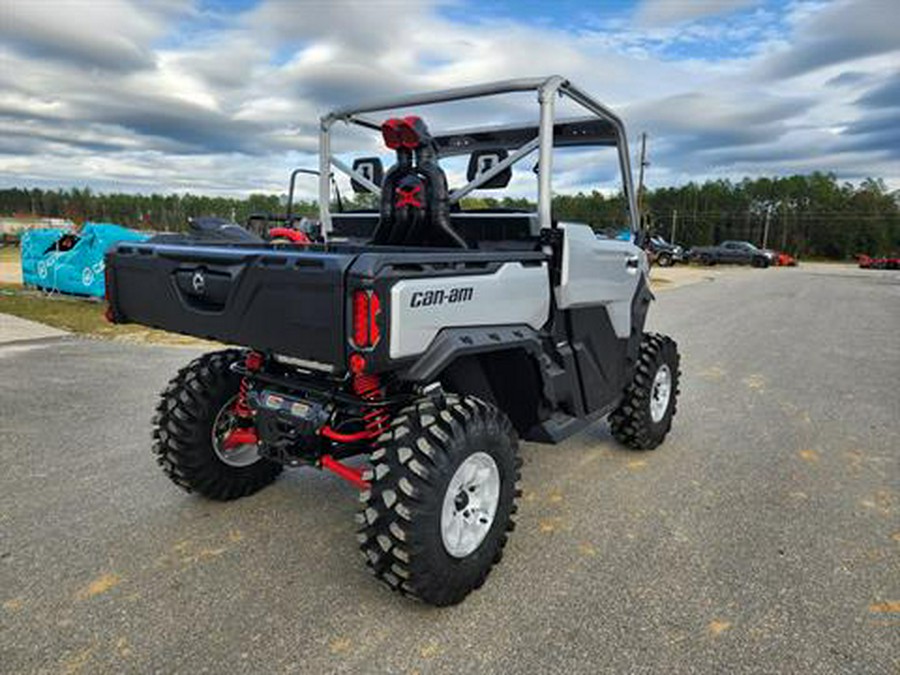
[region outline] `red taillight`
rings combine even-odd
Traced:
[[[352,308],[352,342],[355,347],[364,349],[376,346],[380,339],[380,329],[378,323],[378,316],[381,310],[380,301],[374,291],[358,290],[353,293]]]
[[[353,296],[353,319],[352,323],[353,331],[353,341],[355,346],[360,347],[366,347],[370,346],[369,331],[369,295],[367,291],[356,291]]]
[[[380,329],[378,323],[377,318],[381,310],[380,301],[377,295],[373,291],[369,301],[369,336],[372,346],[377,345],[380,340]]]
[[[366,364],[365,357],[357,353],[355,353],[350,356],[349,363],[350,371],[355,375],[360,375],[365,372]]]

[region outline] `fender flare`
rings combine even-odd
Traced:
[[[446,368],[461,357],[513,349],[522,349],[531,356],[539,361],[542,351],[541,341],[536,331],[526,324],[518,325],[486,326],[450,328],[441,330],[426,349],[400,377],[404,380],[415,383],[425,384],[435,381]]]

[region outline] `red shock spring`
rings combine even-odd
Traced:
[[[252,411],[247,400],[250,384],[249,378],[245,375],[241,380],[238,394],[233,409],[236,414],[242,417],[251,417]],[[244,365],[248,372],[256,372],[260,370],[264,361],[262,353],[254,351],[249,351],[246,356]]]
[[[320,434],[336,442],[349,443],[368,440],[373,441],[385,431],[390,421],[390,415],[386,408],[380,407],[373,407],[363,414],[363,429],[357,432],[349,433],[337,432],[327,425],[321,429]],[[352,383],[352,388],[355,394],[366,401],[378,401],[382,396],[379,376],[372,374],[358,374],[353,376]]]
[[[369,401],[373,401],[382,398],[379,375],[370,374],[358,374],[353,377],[352,385],[355,393],[363,399]],[[369,438],[374,440],[386,430],[390,420],[390,416],[386,408],[378,407],[370,410],[363,415],[364,426]]]

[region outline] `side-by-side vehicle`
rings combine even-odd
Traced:
[[[459,88],[338,109],[321,119],[318,226],[323,243],[245,237],[123,243],[107,255],[109,317],[238,345],[199,357],[180,370],[163,392],[154,422],[154,450],[163,469],[178,486],[212,499],[227,500],[248,495],[271,483],[284,467],[313,467],[330,470],[361,488],[358,541],[372,574],[391,588],[434,605],[453,605],[482,584],[507,543],[520,493],[519,441],[556,443],[606,416],[614,437],[631,449],[657,448],[671,428],[679,385],[679,354],[672,338],[643,331],[651,300],[646,253],[642,249],[624,124],[614,113],[566,79],[557,76]],[[557,221],[551,209],[554,148],[612,147],[617,154],[633,237],[628,241],[597,237],[587,224]],[[535,123],[432,131],[424,107],[518,92],[533,93],[538,103]],[[465,209],[460,204],[474,189],[506,187],[513,165],[536,157],[537,212],[505,208]],[[332,151],[332,134],[340,124],[377,133],[394,157],[386,171],[376,156],[345,160]],[[378,208],[352,212],[331,209],[332,171],[348,175],[356,188],[377,195]],[[451,191],[442,164],[451,158],[469,157],[468,183]],[[562,97],[585,109],[587,116],[557,120],[554,107]]]

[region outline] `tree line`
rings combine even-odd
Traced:
[[[867,179],[857,183],[839,182],[833,174],[817,173],[773,178],[746,178],[740,181],[718,180],[645,190],[641,196],[642,217],[651,231],[685,246],[708,245],[727,239],[746,240],[806,257],[845,259],[860,253],[883,255],[900,251],[900,193],[890,191],[881,179]],[[88,220],[120,223],[131,227],[161,231],[183,231],[190,217],[213,215],[244,223],[251,214],[276,214],[284,212],[283,199],[277,195],[253,194],[243,199],[186,194],[98,194],[87,188],[50,190],[13,188],[0,190],[0,215],[64,217],[77,222]],[[586,222],[600,232],[625,228],[627,221],[624,197],[593,192],[554,196],[553,213],[556,219]],[[478,197],[463,199],[463,208],[535,208],[528,199]],[[375,203],[370,195],[343,195],[344,209],[371,207]],[[293,213],[314,217],[318,209],[314,200],[296,202]]]

